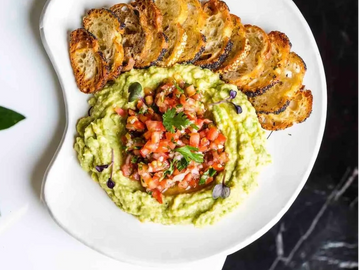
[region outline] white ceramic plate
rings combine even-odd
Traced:
[[[249,244],[270,229],[288,209],[304,185],[314,164],[322,139],[326,115],[326,84],[324,71],[318,48],[308,25],[294,3],[289,0],[226,0],[231,11],[242,18],[243,24],[255,24],[267,31],[277,30],[287,33],[293,45],[293,50],[302,56],[308,68],[304,83],[313,92],[314,103],[312,116],[304,123],[274,134],[270,137],[268,147],[273,157],[273,164],[264,171],[259,179],[259,186],[238,209],[215,225],[200,229],[189,226],[165,226],[151,223],[143,224],[132,216],[123,212],[115,206],[102,189],[80,167],[73,147],[76,121],[87,113],[89,96],[80,92],[76,86],[68,55],[68,35],[71,30],[81,27],[81,18],[89,8],[109,7],[120,0],[51,0],[47,4],[42,15],[40,27],[43,42],[61,82],[66,106],[67,125],[62,142],[45,176],[43,186],[43,199],[56,222],[70,234],[88,246],[115,259],[131,263],[146,265],[160,265],[184,263],[203,259],[218,254],[229,254]]]

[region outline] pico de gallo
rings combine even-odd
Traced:
[[[184,82],[173,79],[164,81],[157,89],[143,88],[144,95],[135,100],[136,109],[129,109],[115,108],[117,113],[126,120],[126,134],[121,138],[124,146],[125,161],[121,168],[123,175],[135,181],[140,181],[141,185],[160,203],[163,203],[163,193],[169,189],[175,187],[185,192],[204,186],[212,182],[217,174],[223,171],[228,160],[228,155],[225,151],[226,138],[210,118],[204,117],[207,115],[205,105],[201,102],[202,96],[193,85],[189,85]]]

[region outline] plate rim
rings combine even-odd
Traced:
[[[88,247],[106,256],[122,262],[128,263],[141,266],[150,266],[154,267],[165,266],[184,265],[193,262],[199,262],[212,257],[231,254],[247,246],[259,238],[272,228],[284,215],[289,209],[296,199],[303,188],[311,173],[320,150],[321,145],[325,129],[327,112],[327,87],[325,70],[318,45],[309,25],[301,12],[295,3],[291,0],[280,0],[284,5],[288,5],[301,21],[302,25],[306,32],[311,38],[312,45],[315,49],[315,59],[319,66],[320,81],[322,96],[321,104],[323,105],[320,115],[320,125],[319,132],[316,139],[315,148],[313,152],[308,166],[296,190],[287,202],[282,208],[271,220],[255,233],[249,236],[244,240],[221,251],[209,256],[202,257],[198,259],[182,260],[174,260],[170,262],[162,263],[157,263],[145,261],[133,260],[124,258],[120,259],[105,252],[98,248],[87,243],[75,235],[69,230],[58,220],[47,202],[45,188],[49,174],[63,146],[66,136],[68,132],[69,118],[68,102],[66,96],[65,88],[53,55],[51,50],[47,42],[44,27],[44,22],[46,18],[48,10],[52,3],[59,0],[47,0],[40,15],[39,26],[39,30],[42,43],[56,73],[60,84],[64,102],[65,110],[65,127],[59,144],[46,170],[42,181],[40,198],[47,211],[58,226],[59,226],[70,235],[77,240]]]

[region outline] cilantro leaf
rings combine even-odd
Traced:
[[[203,185],[207,182],[206,181],[209,177],[213,177],[216,173],[216,170],[212,168],[211,168],[207,170],[201,177],[199,181],[199,185]]]
[[[179,161],[178,161],[176,165],[178,170],[181,171],[184,169],[186,169],[188,167],[189,163],[185,158],[183,158]]]
[[[178,82],[174,81],[174,84],[177,89],[180,93],[184,93],[184,90],[181,88],[180,87],[177,83]]]
[[[167,111],[163,114],[163,123],[165,128],[172,133],[175,133],[175,131],[174,127],[180,130],[185,128],[189,126],[191,123],[190,121],[184,113],[182,112],[176,115],[176,111],[175,108],[174,108]]]
[[[204,155],[201,153],[196,153],[193,151],[198,151],[198,148],[193,147],[189,146],[182,146],[184,147],[176,148],[174,151],[179,153],[182,154],[182,155],[188,163],[192,160],[193,160],[198,163],[203,163],[203,159]]]
[[[164,172],[163,174],[164,178],[168,175],[172,175],[174,171],[174,165],[175,161],[173,161],[175,160],[171,161],[169,168],[165,171]]]

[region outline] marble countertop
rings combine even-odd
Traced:
[[[358,269],[358,91],[358,1],[350,0],[315,0],[311,1],[301,0],[294,0],[308,22],[313,32],[319,47],[325,67],[328,89],[328,113],[325,134],[318,158],[306,185],[295,202],[290,209],[284,216],[271,230],[249,246],[229,256],[226,261],[223,270],[237,269],[246,270],[287,270],[294,269],[313,270]]]

